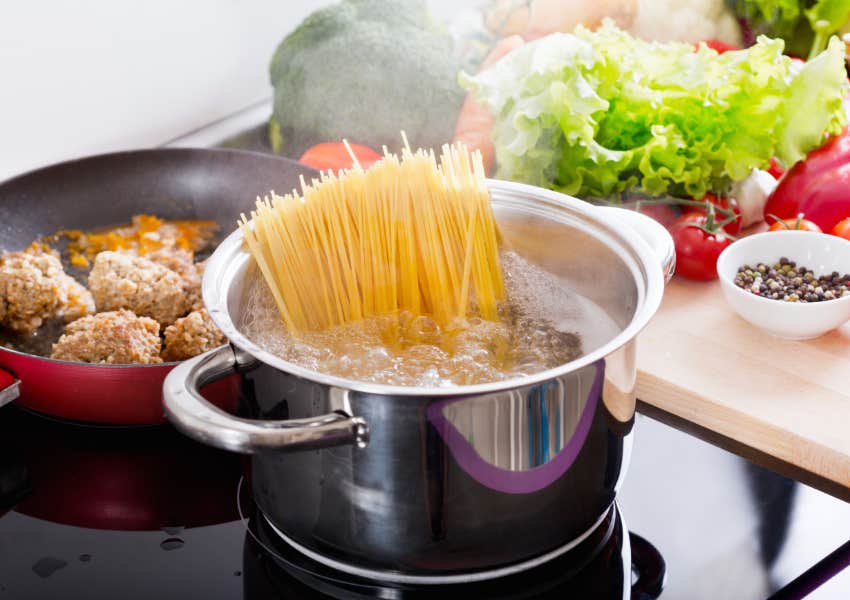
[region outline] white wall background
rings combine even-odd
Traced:
[[[6,3],[0,13],[0,179],[35,167],[83,155],[159,144],[271,96],[266,67],[278,42],[308,14],[329,1],[323,0],[77,0],[28,0]],[[443,19],[466,7],[480,4],[480,0],[431,0],[433,11]]]

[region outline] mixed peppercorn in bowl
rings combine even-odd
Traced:
[[[717,262],[717,271],[724,296],[732,308],[746,321],[777,337],[800,340],[818,337],[841,326],[850,318],[850,241],[831,235],[802,231],[776,231],[752,235],[740,239],[723,251]]]

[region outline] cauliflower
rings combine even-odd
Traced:
[[[634,20],[626,30],[640,38],[662,42],[674,41],[691,42],[714,39],[738,46],[742,46],[742,37],[741,30],[734,13],[723,0],[637,0],[638,7]]]
[[[735,12],[723,0],[491,0],[483,10],[482,19],[486,31],[496,38],[520,34],[527,42],[556,32],[572,33],[578,24],[595,31],[605,17],[612,19],[619,28],[646,40],[664,42],[672,41],[691,42],[714,39],[738,46],[742,46],[742,34]]]

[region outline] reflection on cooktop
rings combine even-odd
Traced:
[[[198,445],[168,428],[103,430],[57,424],[25,413],[11,405],[0,409],[0,600],[84,599],[88,600],[197,598],[229,600],[248,597],[271,598],[293,589],[289,598],[339,597],[339,582],[323,581],[319,591],[310,586],[317,578],[308,569],[292,574],[293,559],[257,517],[250,521],[258,536],[251,536],[239,515],[235,493],[247,459]],[[628,526],[645,535],[663,554],[669,568],[663,598],[762,600],[850,538],[850,506],[814,490],[784,479],[645,417],[639,421],[631,467],[619,504]],[[847,597],[848,579],[843,572],[812,596],[815,600]],[[608,574],[617,557],[616,545],[609,544],[597,558]],[[572,578],[572,586],[585,585],[589,598],[604,592],[597,582]],[[563,597],[566,593],[529,587],[524,597]],[[641,542],[632,532],[630,548],[634,562],[640,563]],[[545,585],[553,581],[541,577],[526,585]],[[511,592],[517,590],[499,584],[493,592]],[[272,554],[258,544],[263,535]],[[394,589],[388,597],[403,597]]]
[[[572,597],[586,599],[638,598],[647,600],[659,597],[665,576],[665,564],[661,556],[651,544],[638,536],[630,536],[615,504],[592,534],[580,544],[551,562],[519,574],[481,582],[444,585],[413,585],[391,584],[342,573],[310,559],[289,545],[254,505],[244,486],[240,495],[240,507],[246,526],[246,539],[243,557],[244,567],[245,599],[256,600],[283,598],[316,599],[353,599],[382,598],[412,599],[451,598],[487,598],[491,600],[542,599]]]
[[[15,409],[3,409],[0,423],[2,505],[7,512],[0,519],[0,543],[5,557],[0,569],[0,598],[166,598],[182,596],[212,598],[329,598],[377,597],[422,598],[445,594],[495,598],[550,598],[573,592],[584,598],[627,598],[633,581],[629,536],[615,507],[587,539],[552,563],[525,573],[491,582],[420,588],[391,587],[335,572],[313,563],[283,542],[255,509],[247,485],[241,485],[242,461],[238,456],[203,447],[165,427],[115,430],[71,426],[42,419]],[[663,562],[657,562],[641,582],[660,584]],[[238,489],[244,490],[237,503]]]

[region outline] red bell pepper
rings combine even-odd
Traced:
[[[829,231],[840,221],[850,216],[850,133],[846,128],[841,134],[833,137],[824,145],[808,154],[805,160],[798,162],[786,173],[768,199],[764,209],[765,220],[773,215],[782,219],[793,218],[801,214],[818,225],[823,231]]]
[[[730,51],[741,50],[738,46],[714,39],[707,39],[701,41],[694,44],[695,49],[699,48],[700,43],[705,43],[705,45],[714,50],[720,54]]]
[[[353,162],[348,150],[343,142],[327,142],[315,145],[305,151],[299,159],[301,163],[322,171],[331,170],[336,172],[342,169],[347,169],[353,167]],[[381,158],[380,154],[366,146],[350,142],[349,147],[361,166],[365,169]]]

